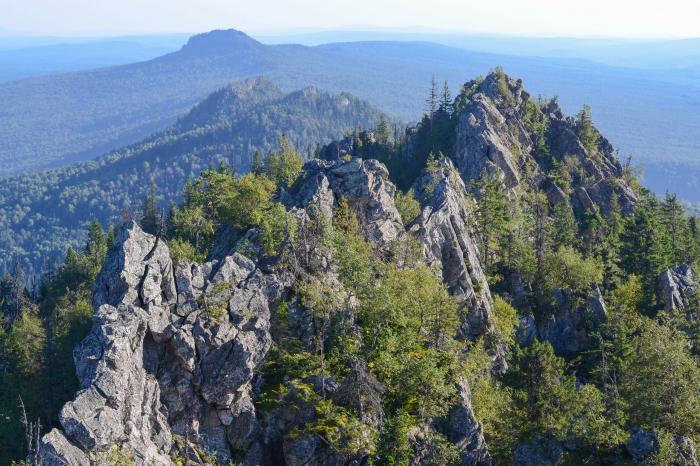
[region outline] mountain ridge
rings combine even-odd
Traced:
[[[342,44],[314,47],[292,45],[264,46],[239,33],[222,31],[224,43],[243,43],[240,51],[233,47],[208,55],[173,53],[141,64],[0,84],[0,98],[7,103],[0,122],[0,159],[14,163],[4,165],[4,174],[34,167],[61,165],[73,160],[84,160],[143,138],[168,126],[193,105],[229,81],[263,73],[288,91],[312,84],[332,92],[349,91],[408,121],[419,118],[424,105],[422,95],[433,74],[450,82],[454,92],[465,75],[485,74],[498,63],[528,81],[538,94],[562,96],[561,105],[572,114],[585,102],[592,105],[597,123],[624,153],[648,162],[649,182],[659,193],[670,187],[678,189],[681,195],[692,200],[696,187],[692,178],[676,175],[681,171],[692,171],[697,144],[693,139],[693,129],[698,123],[687,98],[696,92],[691,82],[679,78],[674,85],[676,92],[668,93],[669,84],[650,75],[588,64],[468,52],[443,46],[416,43]],[[193,41],[208,50],[215,49],[206,33]],[[669,155],[665,141],[676,141],[676,148]],[[670,181],[663,178],[667,173],[674,176]]]

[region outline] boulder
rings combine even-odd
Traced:
[[[535,439],[531,441],[519,443],[516,447],[514,453],[514,461],[516,466],[552,466],[561,464],[563,459],[563,449],[560,443],[550,439]]]
[[[669,313],[679,310],[684,310],[691,302],[695,297],[698,285],[698,281],[692,268],[687,263],[674,268],[668,269],[662,273],[659,280],[660,282],[665,311]]]

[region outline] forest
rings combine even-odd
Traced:
[[[252,156],[249,174],[239,174],[237,163],[225,158],[190,180],[165,215],[159,205],[165,185],[136,192],[144,200],[133,215],[144,232],[166,242],[174,263],[201,264],[235,251],[263,268],[294,277],[288,291],[270,311],[271,348],[262,364],[254,411],[264,424],[307,411],[314,415],[289,427],[284,442],[313,437],[336,463],[396,465],[421,464],[693,464],[694,445],[700,438],[700,301],[692,283],[679,300],[669,302],[661,277],[683,269],[691,278],[700,265],[700,221],[687,214],[675,194],[658,197],[640,184],[631,166],[620,163],[593,121],[591,108],[585,107],[574,117],[563,117],[555,99],[534,99],[499,68],[464,85],[456,97],[433,80],[421,123],[399,133],[383,117],[319,149],[305,163],[308,136],[290,131]],[[26,289],[21,265],[10,270],[0,282],[0,463],[19,462],[37,449],[36,438],[58,424],[58,411],[78,388],[71,352],[91,327],[93,286],[123,224],[108,227],[92,220],[84,246],[68,249],[62,265],[43,276],[35,291]],[[331,216],[310,202],[299,212],[306,187],[322,167],[367,166],[374,159],[386,166],[390,210],[398,212],[399,235],[384,245],[368,232],[368,209],[350,196],[333,198]],[[473,302],[457,297],[443,258],[431,262],[424,232],[441,207],[452,202],[469,220],[461,240],[474,239],[479,263],[468,263]],[[483,111],[504,116],[498,141],[513,143],[502,160],[484,162],[483,169],[465,159],[481,136],[469,136],[469,117]],[[452,405],[468,397],[486,446],[462,445],[451,436]],[[478,332],[468,324],[476,302],[490,304],[488,329]],[[133,464],[127,446],[116,445],[99,457],[103,464]],[[227,310],[206,302],[202,311],[211,325],[227,319]],[[184,446],[173,464],[217,464],[217,452],[195,463]],[[361,404],[343,401],[342,388],[350,380],[359,388]],[[234,464],[244,464],[252,447],[240,444],[231,448]],[[178,125],[202,129],[196,109]],[[299,312],[309,326],[299,330]],[[230,152],[244,154],[239,144]],[[95,200],[89,191],[78,196]]]
[[[0,192],[0,272],[10,271],[15,262],[20,262],[28,276],[33,277],[54,268],[61,261],[68,246],[79,247],[85,240],[90,221],[94,219],[105,225],[136,215],[144,196],[154,187],[161,208],[167,209],[169,202],[177,202],[186,182],[208,168],[224,163],[233,167],[238,174],[249,170],[256,151],[266,152],[275,147],[280,136],[285,135],[307,157],[314,154],[317,145],[331,141],[356,126],[364,127],[376,124],[382,115],[379,110],[348,94],[331,95],[313,87],[286,94],[265,78],[253,78],[246,81],[232,84],[214,93],[195,107],[170,128],[141,142],[91,161],[62,168],[4,179]]]

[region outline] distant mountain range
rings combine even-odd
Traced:
[[[430,42],[473,51],[516,56],[579,59],[587,60],[607,65],[646,69],[651,70],[688,69],[700,64],[700,38],[670,39],[585,38],[513,36],[494,34],[467,34],[455,32],[418,32],[406,30],[374,30],[348,29],[324,31],[288,33],[267,33],[253,34],[256,39],[269,44],[292,43],[311,46],[339,42],[380,41],[393,41]]]
[[[595,122],[625,156],[631,155],[646,166],[645,182],[656,191],[672,190],[693,201],[700,201],[700,79],[694,79],[693,70],[649,71],[605,65],[579,59],[550,57],[540,58],[477,52],[424,42],[390,41],[330,44],[311,47],[296,45],[265,45],[236,30],[212,32],[192,37],[181,50],[149,61],[122,66],[0,83],[0,176],[64,165],[91,158],[125,144],[132,143],[170,125],[206,95],[230,81],[265,74],[287,91],[311,85],[333,92],[348,91],[407,121],[420,118],[431,77],[449,81],[454,91],[468,78],[502,65],[511,74],[520,76],[535,93],[548,96],[561,95],[560,103],[567,113],[575,113],[585,102],[591,105]]]
[[[187,36],[178,33],[178,35],[134,36],[92,39],[88,38],[70,39],[64,38],[40,38],[0,37],[0,82],[15,80],[39,76],[112,66],[148,60],[177,50],[186,42]]]
[[[93,218],[105,223],[117,220],[125,213],[136,214],[153,182],[157,185],[161,203],[178,200],[188,179],[193,178],[209,167],[218,167],[222,161],[240,173],[249,171],[254,150],[260,150],[264,154],[277,147],[279,137],[283,135],[305,155],[315,150],[317,144],[327,143],[356,127],[373,127],[379,120],[381,113],[377,108],[349,94],[332,95],[312,87],[286,94],[267,79],[251,78],[245,81],[228,85],[209,96],[168,129],[139,143],[129,146],[90,162],[75,164],[64,168],[7,178],[0,185],[0,272],[19,260],[31,270],[38,271],[43,261],[61,258],[67,247],[82,244],[87,224]]]

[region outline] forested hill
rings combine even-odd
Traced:
[[[24,80],[0,84],[0,175],[15,174],[26,170],[56,167],[90,159],[144,138],[167,127],[199,101],[228,82],[263,74],[289,92],[311,84],[331,92],[350,92],[407,121],[417,120],[424,109],[425,92],[432,75],[449,82],[454,93],[467,76],[484,75],[498,64],[526,81],[532,95],[561,96],[562,109],[573,114],[586,102],[592,106],[596,123],[622,153],[646,162],[647,180],[659,194],[670,188],[688,199],[700,201],[697,132],[700,122],[697,82],[680,80],[671,82],[645,71],[613,67],[579,60],[514,56],[473,52],[424,42],[376,42],[331,44],[314,47],[294,45],[264,45],[236,30],[211,32],[193,37],[181,50],[149,61],[121,66]]]
[[[429,111],[417,126],[394,138],[384,122],[373,131],[357,131],[330,145],[304,164],[299,153],[284,144],[242,177],[223,167],[207,171],[186,188],[182,203],[173,209],[166,228],[161,228],[154,209],[106,234],[96,222],[84,247],[44,280],[38,298],[24,293],[17,276],[0,280],[0,446],[0,463],[24,457],[36,465],[341,465],[482,466],[505,465],[697,465],[700,434],[700,285],[695,274],[700,256],[700,226],[670,194],[661,200],[642,187],[592,121],[587,107],[574,116],[564,115],[556,100],[532,98],[521,83],[499,70],[465,84],[455,99],[435,89],[428,100]],[[22,418],[31,429],[27,448],[23,448]],[[27,417],[16,400],[22,395]]]
[[[380,120],[380,110],[348,94],[332,95],[312,87],[287,94],[264,78],[252,78],[228,86],[212,94],[169,129],[145,140],[92,161],[52,170],[5,179],[0,187],[0,248],[3,267],[8,268],[16,259],[35,269],[63,256],[67,246],[82,243],[88,222],[95,218],[105,224],[140,209],[143,199],[153,183],[160,201],[177,200],[187,180],[198,175],[205,169],[223,162],[241,173],[248,172],[256,149],[264,154],[277,147],[280,136],[285,136],[291,144],[305,154],[313,153],[317,144],[323,144],[358,126],[371,128]]]

